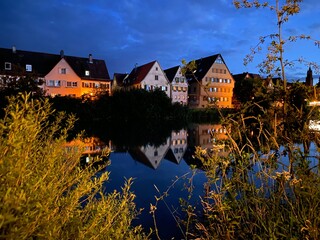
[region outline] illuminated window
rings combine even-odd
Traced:
[[[11,70],[11,63],[9,62],[5,62],[5,70]]]
[[[90,76],[90,71],[86,70],[85,72],[85,76]]]
[[[32,65],[28,64],[26,64],[26,71],[31,72],[32,70]]]

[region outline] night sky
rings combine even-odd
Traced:
[[[111,78],[114,72],[129,73],[135,64],[141,65],[157,59],[163,69],[169,68],[181,64],[182,59],[190,60],[221,53],[231,72],[235,74],[247,71],[258,73],[257,65],[261,60],[262,54],[255,57],[255,61],[247,66],[243,66],[243,58],[250,52],[250,48],[258,43],[259,37],[276,32],[276,19],[272,11],[265,9],[236,9],[230,0],[65,0],[0,0],[0,24],[1,30],[0,47],[9,48],[15,45],[17,49],[58,54],[62,48],[66,55],[85,57],[90,53],[96,58],[105,59]],[[301,5],[301,12],[296,16],[292,17],[285,26],[285,36],[303,34],[311,35],[315,40],[320,40],[320,0],[305,0]],[[295,60],[303,57],[307,60],[320,64],[320,48],[316,47],[313,41],[299,41],[288,45],[284,56],[290,60]],[[288,79],[304,79],[308,67],[297,63],[294,69],[289,70]],[[317,83],[318,74],[314,73],[315,83]]]

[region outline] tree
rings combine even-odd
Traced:
[[[261,36],[258,43],[255,47],[251,48],[251,52],[246,57],[244,60],[245,65],[252,61],[256,53],[263,49],[261,45],[267,41],[265,40],[271,39],[267,48],[268,52],[266,58],[263,62],[259,64],[261,72],[268,74],[272,76],[276,76],[280,77],[283,81],[283,88],[286,89],[287,88],[286,67],[293,66],[294,60],[289,61],[284,57],[284,53],[285,45],[289,42],[294,42],[299,39],[304,40],[312,40],[311,36],[303,34],[296,36],[290,36],[286,38],[283,33],[283,27],[286,22],[290,19],[288,18],[299,13],[300,11],[300,4],[303,0],[287,0],[281,4],[279,0],[275,0],[275,4],[273,5],[268,2],[261,3],[260,1],[256,0],[252,1],[244,0],[239,1],[235,0],[233,2],[237,9],[242,8],[268,8],[276,14],[277,23],[276,32],[269,34],[265,36]],[[313,40],[316,46],[320,47],[320,41]],[[307,63],[314,66],[317,70],[318,68],[317,64],[312,62]],[[299,59],[300,62],[304,61],[303,59]]]

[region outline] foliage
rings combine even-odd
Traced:
[[[310,100],[319,100],[319,89],[308,87],[303,84],[297,83],[287,86],[285,68],[293,65],[283,56],[285,43],[299,39],[312,39],[306,35],[291,36],[287,39],[283,38],[282,31],[283,24],[288,21],[289,17],[299,12],[300,8],[299,4],[302,0],[275,1],[275,6],[265,2],[241,0],[233,2],[237,8],[268,8],[276,13],[277,21],[277,32],[260,38],[260,42],[246,58],[246,63],[252,60],[254,54],[261,50],[261,46],[267,38],[271,38],[266,58],[260,65],[261,71],[271,76],[278,75],[281,83],[270,86],[256,85],[254,81],[250,81],[247,90],[251,91],[247,99],[244,98],[242,107],[239,111],[223,117],[222,123],[227,130],[228,140],[221,142],[213,142],[211,150],[198,147],[194,157],[202,162],[198,165],[206,172],[208,181],[205,187],[205,194],[201,197],[202,203],[202,215],[195,211],[195,206],[183,203],[182,207],[186,209],[188,217],[183,221],[186,225],[186,229],[193,229],[186,232],[185,237],[191,239],[320,239],[320,233],[320,177],[319,173],[320,145],[320,133],[309,131],[309,120],[320,120],[320,111],[313,107],[307,106]],[[310,145],[312,141],[317,150],[310,155]],[[314,41],[318,47],[320,41]]]
[[[48,121],[49,117],[53,115],[48,100],[32,100],[29,95],[21,95],[9,98],[9,104],[5,110],[5,117],[0,122],[0,199],[1,203],[0,210],[0,225],[1,239],[87,239],[91,238],[100,239],[142,239],[146,237],[141,233],[141,226],[131,227],[131,222],[137,215],[134,202],[135,195],[129,190],[133,180],[128,180],[120,192],[105,193],[102,184],[108,180],[108,173],[105,169],[106,164],[98,168],[81,168],[79,162],[81,154],[82,145],[76,145],[67,149],[65,147],[68,130],[72,128],[74,121],[74,116],[67,117],[62,113],[56,114],[54,120]],[[103,154],[108,155],[109,151]]]
[[[311,36],[303,34],[295,36],[291,36],[287,37],[283,35],[283,28],[284,24],[288,22],[290,17],[299,13],[300,11],[300,4],[303,0],[290,0],[284,1],[276,0],[273,5],[269,2],[261,2],[257,0],[252,1],[244,0],[234,0],[233,3],[237,9],[242,8],[265,8],[269,9],[275,13],[276,21],[276,31],[265,36],[261,36],[258,43],[255,47],[251,48],[251,52],[248,54],[244,60],[245,65],[252,61],[254,57],[254,55],[262,50],[262,44],[268,43],[267,49],[268,49],[265,60],[259,64],[260,72],[265,73],[272,76],[278,76],[283,79],[284,89],[286,89],[287,82],[285,68],[293,66],[295,61],[302,63],[306,62],[304,59],[289,60],[284,57],[284,50],[287,43],[294,42],[298,40],[313,40],[316,46],[320,47],[320,41],[312,39]],[[313,66],[318,72],[319,68],[317,64],[313,62],[307,62],[309,66]]]
[[[263,239],[270,238],[275,239],[279,238],[302,239],[318,239],[320,234],[320,208],[319,202],[320,190],[317,186],[320,182],[319,169],[310,167],[307,153],[303,154],[300,147],[296,144],[290,152],[269,149],[265,147],[279,146],[275,137],[271,135],[260,125],[260,136],[267,136],[258,148],[252,144],[252,135],[237,132],[247,127],[242,125],[229,135],[229,141],[225,143],[229,153],[227,156],[223,156],[213,149],[209,150],[198,148],[196,152],[196,157],[201,160],[209,180],[209,189],[202,199],[203,209],[203,217],[199,218],[196,226],[198,230],[198,237],[209,239]],[[292,154],[295,163],[291,172],[287,159],[286,153]],[[240,143],[234,140],[233,136],[241,135],[248,140]],[[319,132],[314,140],[319,148]],[[254,149],[262,149],[260,151]]]

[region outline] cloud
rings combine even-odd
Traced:
[[[230,0],[161,0],[123,0],[113,1],[97,0],[93,1],[81,0],[48,1],[38,0],[17,0],[13,1],[0,1],[0,25],[3,33],[0,39],[0,47],[10,47],[14,44],[20,49],[56,53],[64,48],[66,55],[86,56],[91,52],[94,57],[105,59],[111,74],[115,71],[120,72],[130,71],[135,63],[143,64],[157,59],[163,68],[171,67],[180,64],[182,59],[191,60],[221,52],[233,72],[241,72],[245,70],[255,71],[256,62],[249,67],[242,66],[242,59],[249,51],[251,47],[256,45],[260,36],[270,34],[276,30],[275,18],[270,10],[244,9],[236,10]],[[297,33],[301,30],[319,32],[319,24],[314,16],[310,15],[310,5],[317,4],[318,0],[304,0],[304,9],[301,13],[302,18],[293,18],[292,25],[288,24],[286,34]],[[319,61],[319,57],[312,56],[314,61]]]

